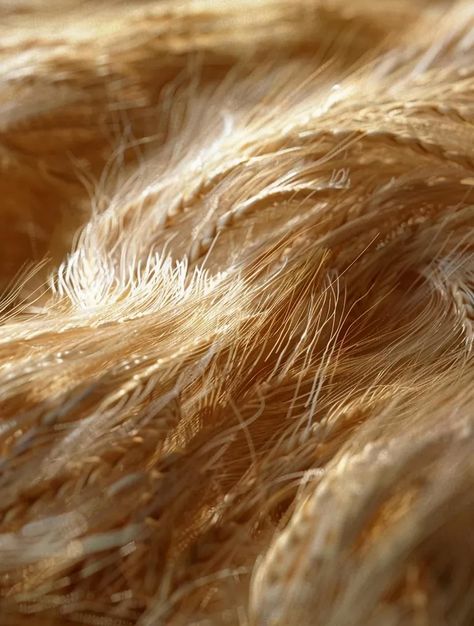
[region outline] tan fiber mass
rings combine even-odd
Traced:
[[[0,0],[0,352],[0,626],[473,626],[474,610],[474,0]]]

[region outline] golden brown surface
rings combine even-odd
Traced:
[[[471,626],[474,621],[474,365],[474,6],[472,1],[370,0],[141,0],[137,1],[1,0],[0,11],[0,285],[2,289],[0,337],[0,626],[132,626]]]

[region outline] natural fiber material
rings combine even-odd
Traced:
[[[450,2],[413,0],[135,0],[2,0],[0,7],[0,284],[5,291],[1,302],[0,355],[0,626],[132,626],[471,626],[474,622],[474,255],[474,6],[472,0]]]

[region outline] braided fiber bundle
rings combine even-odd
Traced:
[[[473,0],[93,0],[2,0],[0,7],[0,455],[0,626],[471,626],[474,622],[474,9]]]

